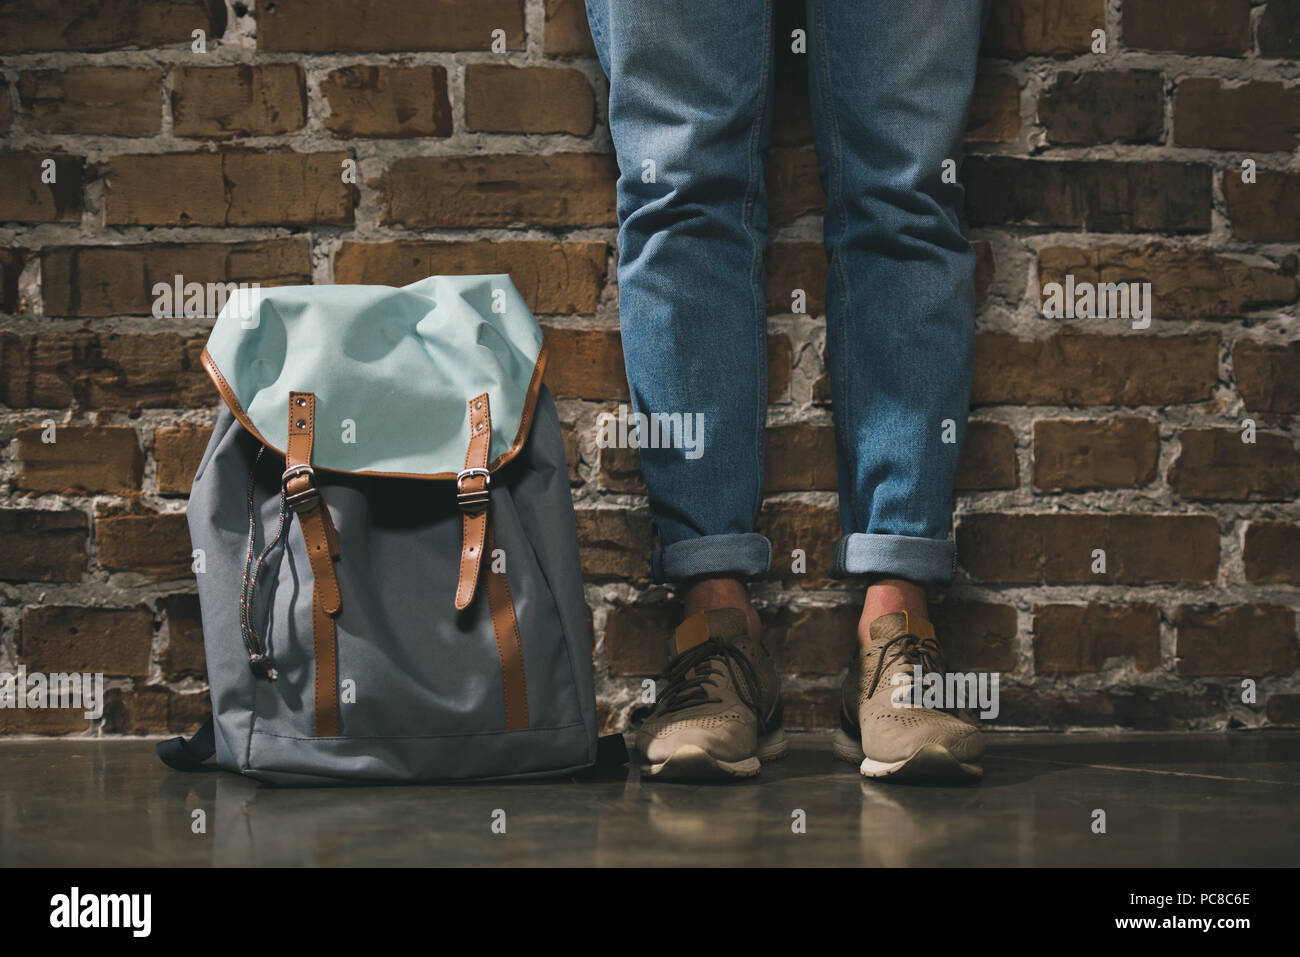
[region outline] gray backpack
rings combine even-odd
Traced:
[[[158,754],[170,766],[191,771],[220,766],[272,784],[433,781],[514,777],[579,771],[597,762],[597,736],[589,630],[562,437],[553,400],[541,382],[546,353],[540,329],[507,275],[434,277],[406,286],[308,286],[236,291],[218,317],[201,359],[224,403],[195,478],[188,506],[214,720],[192,739],[161,742]]]

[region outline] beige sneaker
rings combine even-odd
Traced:
[[[642,756],[642,774],[664,778],[722,778],[749,777],[758,774],[763,761],[775,760],[785,755],[787,746],[781,725],[782,716],[778,678],[773,664],[762,643],[749,638],[745,611],[727,608],[698,613],[685,620],[675,631],[676,656],[671,660],[658,685],[656,702],[636,732],[636,747]]]
[[[931,622],[899,612],[878,617],[870,625],[870,643],[855,656],[842,689],[841,728],[835,735],[832,748],[838,758],[860,764],[861,774],[867,777],[952,783],[981,779],[983,746],[979,731],[968,716],[960,712],[894,704],[912,684],[915,665],[927,672],[941,671],[939,648]],[[894,676],[902,674],[901,684],[894,684]]]

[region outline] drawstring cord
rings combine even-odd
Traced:
[[[255,614],[255,589],[265,561],[268,555],[279,543],[283,536],[287,519],[287,505],[283,488],[280,495],[279,522],[275,537],[268,543],[253,563],[256,547],[257,516],[254,498],[256,472],[266,448],[262,446],[248,475],[247,500],[249,524],[249,533],[241,592],[240,624],[241,636],[249,655],[250,667],[257,677],[275,681],[278,674],[271,659],[262,649],[261,644],[253,626]]]

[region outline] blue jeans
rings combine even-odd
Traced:
[[[841,527],[831,574],[897,577],[919,582],[951,581],[956,549],[950,540],[953,481],[964,437],[969,398],[974,317],[974,254],[958,225],[963,192],[945,161],[959,162],[985,7],[983,0],[806,0],[810,104],[821,184],[825,192],[824,240],[828,263],[826,360],[832,389]],[[767,380],[764,254],[769,230],[763,168],[770,141],[774,43],[792,43],[790,35],[773,37],[773,0],[586,0],[592,35],[610,85],[609,122],[618,160],[619,286],[622,337],[632,408],[640,414],[703,413],[703,454],[667,443],[638,450],[658,539],[652,562],[657,581],[713,576],[760,577],[771,566],[771,542],[755,530],[762,499]]]

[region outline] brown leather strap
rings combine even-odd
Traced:
[[[515,611],[506,572],[495,572],[488,569],[486,586],[488,601],[501,669],[506,723],[506,730],[520,730],[529,727],[529,719],[526,684],[522,647]],[[489,528],[487,546],[489,551],[495,551],[494,536]]]
[[[320,498],[311,464],[314,435],[314,394],[309,392],[290,392],[288,440],[286,446],[286,467],[283,482],[289,506],[298,516],[312,572],[312,614],[315,672],[315,733],[317,737],[334,737],[340,735],[335,616],[341,608],[341,596],[334,565],[339,555],[337,534],[328,511]]]
[[[455,601],[455,608],[462,611],[472,603],[476,590],[480,566],[488,530],[488,490],[490,478],[487,472],[488,457],[491,440],[491,424],[488,395],[484,393],[468,401],[470,435],[464,469],[457,479],[457,494],[463,513],[462,549]]]

